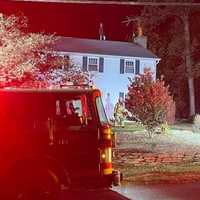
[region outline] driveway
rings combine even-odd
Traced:
[[[114,190],[119,192],[124,195],[128,197],[132,200],[199,200],[200,198],[200,183],[192,183],[188,184],[169,184],[149,185],[130,185],[132,184],[125,185],[119,188],[114,188]]]
[[[118,193],[118,192],[110,190],[110,189],[95,189],[91,190],[77,190],[65,192],[62,193],[61,196],[60,200],[128,200],[131,198],[126,197],[123,195]]]

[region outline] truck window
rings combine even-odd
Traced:
[[[101,97],[97,97],[96,100],[96,104],[99,117],[100,121],[102,124],[107,123],[108,123],[108,120],[106,115],[105,112],[102,102]]]
[[[61,117],[65,119],[66,119],[66,123],[73,125],[78,125],[82,124],[84,119],[86,118],[89,119],[91,118],[89,108],[87,102],[82,96],[77,96],[79,97],[67,98],[61,98],[56,100],[55,103],[55,114],[58,118],[59,116]]]

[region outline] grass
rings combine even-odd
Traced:
[[[130,127],[123,127],[125,128],[121,127],[112,127],[112,131],[115,132],[131,132],[142,131],[145,129],[142,127],[132,127],[128,126]]]
[[[120,126],[112,126],[112,131],[115,132],[128,132],[143,131],[144,129],[144,127],[138,123],[134,122],[128,122],[128,121],[124,123],[124,127]]]
[[[177,122],[169,127],[172,129],[177,130],[188,130],[192,131],[193,129],[193,124],[192,123],[182,122]]]
[[[124,124],[124,127],[118,126],[112,126],[112,131],[115,132],[133,132],[133,133],[137,131],[143,131],[144,129],[144,128],[141,124],[134,122],[130,121],[126,121]],[[174,130],[186,130],[193,131],[193,127],[191,123],[176,123],[172,125],[169,125],[169,129]]]
[[[113,165],[115,169],[119,169],[123,174],[124,178],[124,180],[130,182],[134,184],[138,184],[159,183],[176,183],[200,181],[200,162],[191,162],[187,163],[171,164],[149,165],[135,166],[130,164],[126,164],[126,163],[116,165],[114,162]],[[128,132],[143,131],[144,129],[140,124],[134,123],[125,123],[125,127],[124,128],[120,127],[112,127],[113,131],[120,132]],[[171,128],[169,129],[176,130],[192,130],[192,124],[186,123],[178,123],[169,127]]]

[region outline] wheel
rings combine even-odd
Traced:
[[[6,193],[6,199],[17,200],[54,200],[58,199],[59,194],[60,190],[60,186],[59,181],[56,175],[51,171],[47,169],[36,169],[38,170],[34,170],[34,172],[25,173],[21,173],[16,175],[10,179],[13,182],[10,182],[9,186]]]

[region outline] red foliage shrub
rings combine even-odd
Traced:
[[[169,118],[170,112],[170,108],[173,104],[173,100],[172,96],[170,96],[168,89],[168,87],[166,87],[162,78],[155,81],[153,79],[152,73],[150,69],[146,69],[143,74],[138,75],[138,76],[131,80],[129,81],[131,82],[128,88],[128,94],[126,99],[125,102],[126,107],[132,114],[137,116],[141,121],[148,131],[153,131],[155,127],[167,121],[168,116]],[[171,120],[173,117],[170,116]],[[171,114],[173,113],[172,111]]]

